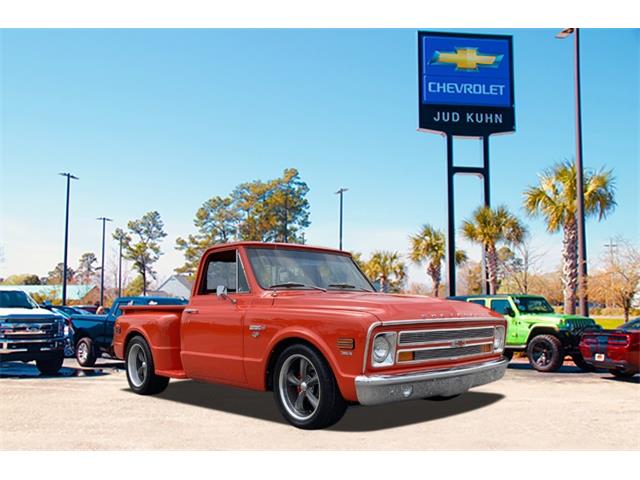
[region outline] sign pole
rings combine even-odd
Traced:
[[[446,133],[447,153],[447,220],[448,224],[447,229],[447,280],[449,296],[456,296],[456,270],[455,253],[456,249],[455,244],[455,226],[454,203],[454,178],[455,172],[453,160],[453,136]]]
[[[482,171],[484,193],[483,194],[484,206],[490,207],[490,185],[489,162],[489,136],[485,135],[482,139],[483,147],[483,173]],[[490,294],[490,286],[487,272],[486,257],[486,252],[483,247],[482,255],[484,286],[484,294]]]

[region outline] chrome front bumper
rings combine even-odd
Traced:
[[[356,391],[359,403],[363,405],[373,405],[405,400],[438,396],[450,396],[460,394],[474,387],[498,380],[504,376],[508,361],[504,359],[451,369],[400,375],[392,375],[358,376],[355,380]]]

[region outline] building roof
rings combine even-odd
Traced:
[[[175,274],[169,277],[158,287],[156,291],[160,291],[168,282],[174,279],[176,280],[189,290],[191,290],[193,283],[187,276]]]
[[[20,290],[31,295],[39,293],[47,296],[54,295],[61,296],[62,292],[62,287],[61,283],[56,285],[0,285],[0,290]],[[67,300],[82,300],[96,286],[91,284],[67,284]]]

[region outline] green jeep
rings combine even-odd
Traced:
[[[504,315],[508,322],[504,355],[507,359],[511,359],[515,351],[525,351],[532,367],[540,372],[552,372],[558,370],[562,365],[566,355],[570,355],[574,363],[584,371],[593,371],[593,367],[586,363],[582,357],[578,348],[581,336],[585,329],[596,329],[600,328],[593,320],[585,317],[555,313],[551,306],[544,297],[534,295],[504,294],[502,295],[478,295],[449,297],[450,299],[470,302],[482,305]]]

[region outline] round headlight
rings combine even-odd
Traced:
[[[381,363],[386,359],[390,352],[391,347],[385,336],[381,335],[375,338],[373,348],[373,357],[376,362]]]

